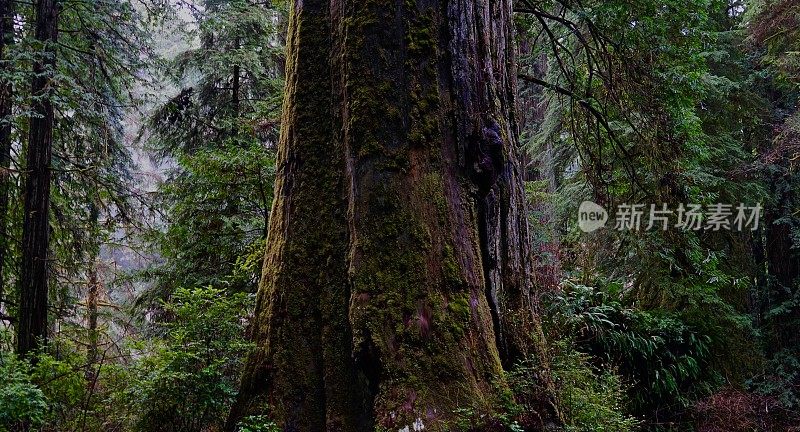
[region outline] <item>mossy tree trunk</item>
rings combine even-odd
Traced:
[[[508,392],[501,374],[516,361],[531,354],[543,359],[542,338],[531,281],[531,262],[523,182],[516,157],[515,80],[511,0],[295,0],[291,14],[288,40],[287,83],[275,200],[269,228],[268,248],[252,333],[258,348],[248,361],[239,399],[229,419],[229,430],[245,415],[268,414],[287,431],[367,431],[378,427],[441,430],[453,423],[458,408],[490,417],[502,411],[502,396]]]

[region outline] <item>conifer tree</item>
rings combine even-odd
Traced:
[[[164,210],[165,229],[154,236],[157,250],[163,262],[151,269],[157,286],[143,298],[168,297],[175,288],[212,285],[238,291],[254,291],[259,276],[272,195],[275,141],[277,137],[277,119],[281,103],[283,60],[281,29],[285,21],[281,7],[267,3],[244,0],[207,0],[193,15],[196,27],[189,35],[198,37],[199,44],[182,51],[168,64],[167,75],[178,88],[177,94],[155,110],[150,118],[147,142],[160,158],[171,167],[164,182],[160,186],[157,202]]]

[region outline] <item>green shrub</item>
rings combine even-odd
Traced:
[[[49,354],[43,354],[38,356],[36,364],[32,369],[32,381],[37,384],[44,394],[48,402],[49,407],[46,419],[46,430],[62,431],[61,430],[86,429],[85,418],[90,407],[87,398],[88,385],[85,373],[85,357],[75,351],[75,347],[66,346],[64,342],[59,339],[51,342],[51,351],[58,345],[59,357]]]
[[[550,372],[556,388],[556,402],[565,420],[565,430],[572,432],[624,432],[637,430],[640,424],[636,419],[626,414],[626,398],[625,389],[619,377],[611,370],[602,371],[592,367],[588,356],[575,350],[571,343],[562,340],[555,344],[555,349]],[[537,377],[539,370],[537,361],[529,361],[518,365],[513,372],[509,374],[509,383],[520,401],[526,400],[528,395],[533,397],[540,392]]]
[[[559,333],[573,336],[576,349],[587,355],[597,368],[609,365],[616,370],[625,383],[630,385],[629,391],[632,413],[653,420],[664,420],[685,409],[700,397],[709,394],[720,379],[711,366],[710,337],[700,333],[686,324],[679,315],[662,311],[643,311],[626,307],[603,292],[581,285],[567,284],[562,292],[550,299],[551,326],[555,326]]]
[[[280,432],[281,429],[272,421],[265,416],[249,416],[240,421],[237,427],[237,432]]]
[[[19,430],[25,425],[32,427],[39,427],[44,423],[47,406],[44,394],[38,387],[31,382],[30,373],[28,364],[17,359],[13,354],[0,352],[0,432],[6,432],[14,430]]]
[[[748,384],[759,394],[775,398],[784,408],[800,412],[800,351],[789,349],[784,349],[775,353],[764,365],[763,373],[749,380]]]
[[[120,367],[107,364],[96,370],[102,370],[96,382],[87,380],[87,362],[83,349],[60,333],[51,339],[46,352],[38,354],[34,366],[19,360],[7,352],[0,352],[0,432],[8,430],[16,431],[26,421],[31,429],[41,432],[55,432],[79,430],[84,432],[97,431],[107,432],[115,430],[110,420],[122,415],[125,405],[108,403],[109,396],[116,388],[106,379],[110,370]]]
[[[249,297],[244,294],[228,294],[224,291],[212,288],[190,290],[178,289],[171,302],[163,304],[168,315],[175,318],[164,325],[166,333],[165,339],[150,346],[152,353],[143,357],[135,367],[135,379],[127,393],[135,412],[134,429],[139,431],[156,432],[197,432],[220,426],[224,421],[236,394],[240,367],[243,359],[250,346],[244,339],[244,324],[241,318],[249,303]]]

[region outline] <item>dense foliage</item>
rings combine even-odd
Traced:
[[[519,0],[514,2],[519,70],[518,100],[540,303],[550,359],[528,358],[506,372],[505,411],[487,415],[466,409],[454,413],[460,430],[474,430],[478,423],[500,430],[524,431],[541,421],[542,394],[551,393],[551,403],[567,431],[793,431],[800,422],[800,109],[800,6],[795,0]],[[1,0],[0,101],[13,108],[1,118],[10,138],[0,148],[0,430],[190,432],[221,430],[236,398],[243,361],[252,348],[247,334],[267,243],[283,95],[287,15],[292,2],[241,0],[163,1],[157,0],[59,1],[59,40],[50,47],[35,39],[36,3]],[[19,314],[23,189],[32,110],[33,65],[51,50],[56,55],[52,83],[54,116],[49,264],[51,337],[44,350],[28,358],[14,354],[14,330]],[[703,221],[697,229],[681,229],[672,213],[668,229],[645,229],[651,204],[673,209],[694,204],[706,209],[718,204],[760,206],[760,223],[752,229],[714,229]],[[584,201],[591,201],[610,211],[607,227],[587,234],[575,216]],[[615,229],[622,204],[643,207],[642,229]],[[280,428],[265,416],[249,416],[235,427],[241,432],[276,431]]]
[[[790,133],[798,86],[788,72],[798,40],[792,38],[797,9],[786,2],[701,1],[693,2],[521,2],[522,97],[532,108],[524,135],[535,155],[534,185],[548,203],[544,217],[557,222],[544,228],[544,237],[560,239],[555,254],[552,246],[541,249],[549,257],[540,265],[565,269],[565,279],[548,301],[554,309],[553,330],[567,337],[578,351],[589,355],[593,364],[613,367],[629,387],[629,411],[645,421],[648,428],[690,427],[694,403],[726,385],[763,393],[782,400],[786,409],[797,409],[792,399],[796,352],[786,346],[776,327],[785,324],[796,335],[797,258],[796,207],[791,200],[795,151]],[[757,205],[765,207],[760,226],[753,230],[713,230],[702,220],[700,229],[680,229],[673,214],[668,229],[645,229],[650,205],[673,209],[694,203],[706,209],[716,203]],[[579,229],[575,216],[581,201],[594,201],[610,211],[607,228],[587,235]],[[641,229],[614,229],[622,204],[641,204],[644,211]]]
[[[283,81],[283,37],[284,13],[282,7],[245,1],[210,1],[199,2],[191,12],[196,25],[187,36],[199,39],[199,45],[187,47],[168,62],[164,71],[169,82],[178,87],[176,95],[154,109],[143,132],[149,147],[159,160],[167,164],[166,178],[158,190],[157,206],[163,210],[163,228],[155,233],[158,254],[164,263],[149,271],[157,281],[151,296],[166,299],[178,286],[212,286],[253,293],[259,278],[268,218],[271,205],[275,147]]]
[[[180,289],[175,292],[170,303],[165,304],[164,310],[171,316],[171,321],[165,324],[165,339],[145,347],[149,353],[132,368],[132,382],[125,395],[135,417],[133,430],[148,431],[201,431],[212,425],[219,427],[224,419],[236,394],[237,371],[249,345],[243,338],[244,323],[237,317],[248,308],[248,297],[244,294],[227,295],[223,290],[209,288],[205,289]]]

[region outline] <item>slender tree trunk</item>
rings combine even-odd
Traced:
[[[467,0],[411,2],[380,0],[296,0],[290,16],[287,64],[287,82],[274,207],[271,216],[266,259],[252,332],[258,348],[248,361],[239,399],[228,422],[229,430],[245,415],[266,412],[288,431],[372,431],[376,428],[442,430],[452,425],[457,408],[468,409],[488,419],[502,411],[503,368],[530,354],[545,359],[533,290],[527,216],[521,173],[516,156],[515,79],[510,0]]]
[[[0,311],[2,311],[2,305],[5,299],[5,261],[8,255],[8,245],[7,218],[9,202],[10,176],[9,170],[11,163],[12,118],[13,110],[13,87],[10,80],[0,80],[0,171],[0,221]],[[8,49],[14,42],[14,5],[12,0],[0,0],[0,61],[2,73],[8,76],[13,72],[13,67],[8,57]]]
[[[98,342],[99,340],[97,328],[98,322],[98,301],[100,286],[100,282],[98,277],[96,260],[92,259],[88,275],[88,290],[86,303],[87,309],[87,329],[88,337],[87,360],[87,382],[90,386],[94,386],[95,376],[95,366],[98,356]]]
[[[20,315],[18,325],[18,352],[23,355],[40,348],[47,338],[48,278],[49,216],[52,144],[54,120],[52,76],[55,68],[55,56],[53,45],[57,36],[57,0],[39,0],[36,4],[36,39],[43,44],[43,49],[34,63],[32,89],[33,103],[27,157],[26,183],[25,187],[20,302]]]
[[[98,303],[100,292],[100,282],[98,274],[98,257],[92,253],[87,274],[87,279],[88,289],[86,301],[87,335],[88,344],[87,351],[87,371],[86,376],[90,391],[92,391],[96,380],[95,364],[98,358],[98,347],[99,335],[97,330],[98,322]],[[97,226],[99,217],[99,212],[96,204],[90,204],[90,215],[91,225],[93,228]]]

